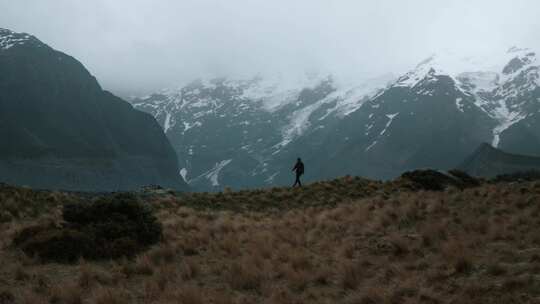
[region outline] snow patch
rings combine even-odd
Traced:
[[[373,124],[366,124],[365,127],[366,129],[365,134],[366,136],[370,134],[369,133],[371,129],[373,126]]]
[[[333,82],[336,89],[333,93],[329,94],[323,101],[323,103],[337,102],[335,106],[327,111],[327,113],[319,120],[322,120],[332,113],[336,113],[337,116],[341,118],[350,114],[360,108],[363,104],[369,100],[373,100],[379,94],[383,91],[394,78],[391,74],[383,75],[383,76],[362,81],[360,85],[351,83],[339,83]]]
[[[527,115],[516,111],[511,111],[504,100],[500,100],[497,108],[493,112],[497,120],[498,118],[499,123],[493,130],[493,137],[492,146],[497,148],[500,142],[500,134],[514,124],[518,122],[527,117]]]
[[[164,132],[167,133],[167,132],[171,127],[171,114],[168,112],[167,111],[165,120],[164,125]]]
[[[275,172],[275,173],[271,175],[266,179],[265,180],[266,183],[269,184],[273,183],[275,178],[279,173],[280,172]]]
[[[460,73],[457,77],[457,79],[461,88],[470,91],[476,95],[479,93],[490,92],[497,88],[499,85],[500,78],[499,73],[492,71],[478,71],[476,72],[466,72]]]
[[[282,141],[274,147],[280,148],[285,146],[291,142],[297,137],[301,136],[304,132],[304,131],[308,129],[311,124],[309,120],[311,115],[320,105],[321,101],[296,111],[291,114],[289,124],[284,127],[282,131]]]
[[[33,37],[27,34],[21,33],[16,33],[12,31],[5,29],[0,28],[0,50],[7,50],[17,45],[22,45],[31,40]]]
[[[399,113],[396,113],[392,114],[387,114],[386,116],[389,120],[385,126],[385,127],[380,133],[380,135],[384,135],[386,132],[388,128],[392,123],[394,119]]]
[[[386,133],[387,130],[392,123],[395,118],[396,117],[400,114],[398,113],[400,112],[392,114],[388,114],[384,115],[388,118],[388,121],[385,126],[384,128],[377,137],[378,138]],[[378,139],[375,139],[365,150],[366,152],[373,148],[378,142]],[[373,127],[373,124],[366,126],[367,128],[365,135],[367,135],[369,134],[369,130]]]
[[[370,150],[371,148],[377,144],[377,140],[374,140],[365,150],[366,152]]]
[[[275,111],[281,108],[285,105],[297,101],[300,93],[303,89],[315,87],[323,81],[328,76],[312,75],[305,74],[301,75],[286,75],[279,74],[263,77],[257,76],[250,80],[231,80],[227,84],[236,83],[236,86],[242,88],[242,93],[239,97],[245,100],[249,100],[262,103],[264,109],[271,112]]]
[[[183,122],[184,126],[184,130],[183,130],[182,134],[184,134],[189,130],[195,127],[199,127],[202,126],[202,123],[198,121],[195,122],[191,124],[188,122]]]
[[[464,112],[464,104],[462,103],[463,99],[460,97],[458,98],[456,98],[455,103],[456,101],[456,106],[459,111]]]
[[[229,160],[224,160],[215,164],[214,168],[205,174],[203,175],[211,182],[212,186],[219,186],[219,175],[221,170],[230,163],[231,163],[232,159],[227,159]]]
[[[187,176],[188,172],[186,168],[182,168],[179,173],[183,180],[187,183],[188,183],[188,181]]]

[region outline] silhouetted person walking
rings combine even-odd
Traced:
[[[305,174],[304,173],[304,165],[300,158],[298,158],[296,163],[293,169],[291,170],[296,172],[296,177],[295,182],[293,186],[294,187],[297,185],[301,187],[302,185],[300,179],[301,175]]]

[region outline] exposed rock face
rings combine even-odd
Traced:
[[[4,141],[0,148],[0,180],[7,183],[23,185],[39,188],[49,188],[69,190],[102,191],[131,190],[147,184],[156,184],[177,189],[188,189],[179,176],[176,155],[160,127],[152,116],[134,109],[126,102],[102,89],[94,77],[75,59],[46,45],[33,36],[0,29],[0,137]]]

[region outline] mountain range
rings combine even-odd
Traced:
[[[39,188],[84,191],[108,191],[131,190],[150,184],[159,184],[166,187],[183,190],[189,188],[178,174],[178,160],[175,153],[160,127],[152,116],[136,110],[127,102],[102,89],[96,80],[78,60],[50,47],[33,36],[0,28],[0,137],[2,141],[0,148],[0,182]]]
[[[344,81],[332,75],[289,75],[202,79],[146,96],[131,99],[130,104],[103,89],[81,63],[74,58],[50,47],[31,35],[0,28],[0,133],[5,143],[0,148],[0,181],[40,188],[54,188],[66,190],[101,191],[130,190],[150,183],[185,190],[188,183],[194,190],[215,191],[226,187],[245,188],[287,185],[293,182],[291,170],[297,157],[302,157],[306,166],[306,182],[351,174],[378,179],[394,178],[405,171],[421,168],[451,169],[471,160],[476,164],[488,150],[483,142],[511,154],[540,156],[540,65],[534,50],[513,48],[505,52],[466,57],[448,52],[433,55],[402,75],[387,74],[376,78]],[[498,170],[481,170],[470,164],[470,172],[489,175]]]
[[[130,100],[135,108],[152,114],[161,125],[177,154],[180,167],[179,174],[195,189],[207,191],[218,190],[225,187],[244,188],[292,184],[293,177],[290,171],[297,157],[302,157],[306,165],[306,181],[316,180],[349,174],[381,179],[392,178],[408,170],[427,167],[448,170],[459,165],[485,141],[508,152],[529,155],[540,155],[540,96],[539,63],[535,52],[527,49],[512,48],[505,52],[483,56],[462,56],[447,52],[431,56],[401,76],[386,75],[375,79],[343,82],[332,76],[308,76],[298,79],[289,76],[236,79],[223,78],[198,80],[179,87]]]

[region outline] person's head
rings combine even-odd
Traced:
[[[301,158],[299,156],[297,159],[298,162],[301,162]]]

